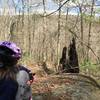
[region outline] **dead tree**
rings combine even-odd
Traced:
[[[67,47],[64,47],[62,53],[62,57],[60,59],[58,68],[60,72],[65,72],[65,73],[69,72],[69,69],[68,60],[66,56],[67,51]]]
[[[71,73],[79,73],[79,68],[78,57],[76,49],[76,45],[75,40],[73,37],[72,41],[69,46],[68,54],[68,58],[66,57],[67,53],[67,47],[64,47],[62,53],[62,57],[60,59],[58,68],[60,72]]]
[[[69,46],[68,57],[69,57],[68,62],[70,67],[69,71],[71,72],[69,73],[79,73],[79,69],[78,56],[76,49],[76,44],[74,36],[72,40],[72,41]]]

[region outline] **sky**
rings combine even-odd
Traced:
[[[43,5],[42,5],[42,2],[43,0],[23,0],[24,1],[24,6],[23,6],[23,4],[22,4],[22,0],[0,0],[0,14],[2,14],[5,11],[5,13],[9,12],[10,14],[15,14],[15,9],[14,6],[16,6],[16,13],[19,13],[19,10],[20,12],[23,12],[23,7],[24,7],[24,12],[27,12],[28,9],[27,9],[27,6],[29,8],[30,7],[30,12],[36,11],[40,13],[40,12],[43,12]],[[58,5],[51,0],[46,0],[46,10],[47,12],[51,12],[54,11],[58,9]],[[77,13],[79,11],[78,8],[71,8],[69,13],[72,13],[72,14],[77,14]],[[96,3],[95,3],[96,5],[100,5],[100,0],[96,0]],[[61,8],[63,9],[63,12],[66,12],[66,7]],[[96,7],[96,9],[100,8],[100,6]],[[69,4],[69,5],[72,5],[72,3]],[[81,2],[82,0],[80,0]],[[66,1],[66,0],[63,1]],[[27,2],[27,1],[29,1]],[[90,0],[89,0],[90,1]],[[14,1],[14,2],[13,2]],[[28,2],[29,2],[29,3]],[[4,8],[5,8],[5,9]]]

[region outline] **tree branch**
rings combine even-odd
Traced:
[[[70,1],[71,0],[68,0],[66,1],[56,10],[52,12],[51,13],[44,16],[42,17],[46,17],[51,15],[60,10],[66,3]]]
[[[90,49],[97,59],[97,62],[100,63],[100,58],[98,57],[90,46],[86,45],[87,44],[83,42],[85,41],[83,41],[77,36],[75,32],[74,32],[70,29],[68,27],[69,32],[70,32],[78,39],[79,39],[80,42],[84,44],[82,45],[84,45],[88,48]]]

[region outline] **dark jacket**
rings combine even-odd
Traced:
[[[1,79],[0,82],[0,100],[15,100],[16,95],[18,87],[18,83],[15,81],[11,79]]]

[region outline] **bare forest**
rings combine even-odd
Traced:
[[[12,0],[13,8],[14,9],[13,14],[10,13],[12,8],[10,8],[10,6],[8,2],[10,0],[5,0],[5,4],[4,7],[0,16],[0,39],[1,41],[6,40],[12,41],[19,45],[19,46],[22,50],[22,58],[20,62],[28,66],[32,71],[36,73],[36,78],[37,78],[36,82],[33,82],[33,90],[34,100],[90,100],[99,100],[100,94],[99,96],[100,90],[100,54],[100,16],[95,15],[100,13],[100,8],[95,9],[100,5],[96,5],[96,0],[49,0],[51,1],[57,5],[57,9],[55,9],[51,12],[46,9],[48,0],[36,0],[38,1],[32,0],[19,0],[19,2],[21,1],[22,6],[21,10],[19,9],[18,11],[18,4],[16,4],[15,0]],[[78,58],[77,57],[78,64],[75,66],[78,66],[80,70],[80,73],[78,72],[70,74],[64,73],[60,73],[61,68],[59,69],[60,61],[60,60],[62,56],[63,48],[66,47],[66,57],[64,58],[68,59],[69,54],[68,52],[73,41],[73,37],[75,41],[75,47]],[[76,8],[74,7],[78,8],[78,12],[75,14],[70,14],[71,9]],[[85,84],[83,88],[82,88],[80,84],[80,80],[81,81]],[[42,12],[38,12],[38,10],[37,10],[41,5]],[[89,91],[86,95],[83,91]],[[63,94],[57,92],[60,90]],[[92,89],[92,93],[90,95],[89,93]],[[84,87],[87,88],[88,86],[88,90],[84,89]],[[42,94],[41,95],[37,96],[38,93]],[[85,78],[84,75],[88,75]],[[66,86],[65,86],[67,84],[70,88]],[[84,90],[82,91],[81,92],[81,88]],[[85,82],[88,80],[87,84]],[[45,84],[46,81],[50,81],[46,83]],[[73,58],[76,59],[76,56]],[[73,91],[78,90],[75,92]],[[95,96],[95,99],[94,98],[93,96]],[[93,88],[96,87],[96,89]],[[66,88],[66,90],[63,89]],[[78,91],[79,89],[80,93]],[[72,67],[74,66],[73,64]],[[50,75],[52,76],[47,76]],[[74,85],[74,89],[73,88]]]

